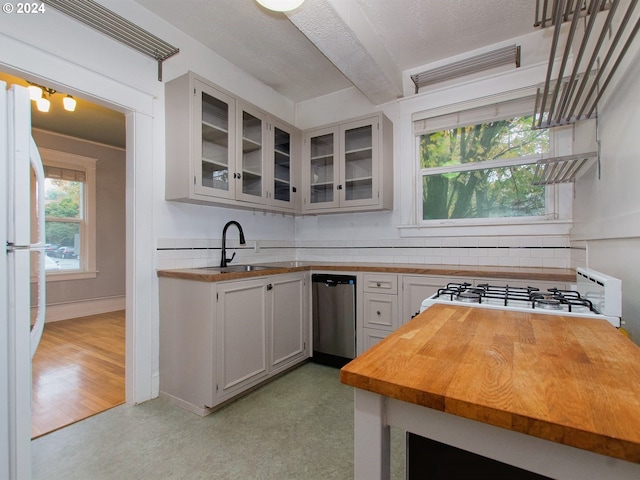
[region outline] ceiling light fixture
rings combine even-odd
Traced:
[[[305,0],[256,0],[259,4],[266,8],[270,10],[281,12],[291,11],[299,7]]]
[[[75,111],[76,105],[76,101],[71,95],[67,95],[67,96],[63,98],[63,103],[64,109],[71,112]]]
[[[31,100],[36,101],[41,98],[42,98],[43,92],[42,88],[36,85],[30,85],[28,88]]]
[[[35,101],[38,111],[45,113],[49,111],[51,103],[50,99],[54,94],[59,93],[54,89],[28,82],[30,84],[28,88],[31,100]],[[62,101],[64,109],[71,112],[75,111],[77,101],[72,96],[67,94]]]
[[[46,98],[42,97],[38,99],[37,98],[36,103],[38,111],[42,112],[44,113],[49,112],[50,106],[50,101]]]

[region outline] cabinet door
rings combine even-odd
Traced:
[[[338,182],[340,168],[338,162],[338,135],[339,131],[336,127],[310,132],[305,138],[305,179],[304,184],[309,186],[304,196],[304,209],[311,210],[334,208],[339,205]]]
[[[265,148],[266,132],[264,115],[246,105],[239,104],[238,113],[238,131],[242,134],[237,136],[238,144],[238,169],[234,177],[236,181],[236,199],[257,203],[264,203],[266,186],[264,180]]]
[[[266,282],[260,279],[235,282],[218,285],[217,316],[218,375],[217,394],[220,400],[239,392],[260,381],[267,375],[267,321]]]
[[[378,150],[378,141],[379,129],[377,117],[344,124],[340,129],[340,149],[342,153],[340,167],[340,182],[337,187],[340,197],[340,206],[357,206],[374,205],[378,203],[378,165],[379,161]]]
[[[230,181],[235,173],[235,146],[233,142],[235,125],[235,100],[231,97],[210,87],[195,79],[194,84],[195,97],[194,124],[201,130],[196,140],[195,157],[195,180],[194,192],[198,194],[228,198],[234,198],[234,183]]]
[[[271,167],[271,174],[269,177],[270,184],[267,194],[271,204],[291,209],[295,208],[295,194],[297,191],[294,172],[295,166],[293,162],[296,140],[296,136],[288,126],[270,119],[268,133],[270,138],[268,144],[270,146],[272,162],[267,162]]]
[[[306,298],[308,297],[307,287],[304,274],[289,275],[274,277],[267,286],[268,290],[272,292],[271,303],[271,334],[270,363],[271,373],[279,369],[283,369],[305,356],[306,334],[308,319]]]

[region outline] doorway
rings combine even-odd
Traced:
[[[32,437],[40,436],[125,402],[125,336],[126,252],[126,141],[125,118],[123,114],[78,98],[73,112],[63,106],[63,100],[71,97],[36,80],[49,103],[49,111],[40,111],[32,101],[32,135],[39,147],[47,179],[45,190],[46,232],[47,322],[41,343],[33,358]],[[9,84],[27,86],[34,83],[0,72],[0,79]],[[32,299],[38,294],[32,286]],[[88,165],[92,173],[82,168]]]

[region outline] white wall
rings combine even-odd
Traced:
[[[599,107],[599,136],[601,143],[601,171],[598,179],[598,169],[594,167],[576,182],[574,214],[575,222],[572,237],[583,242],[587,248],[587,263],[589,267],[622,279],[623,293],[623,319],[626,323],[625,327],[636,342],[640,344],[640,300],[637,294],[640,288],[640,111],[640,49],[636,44],[635,53],[628,56],[628,70],[621,73],[615,89],[609,90],[606,102]]]

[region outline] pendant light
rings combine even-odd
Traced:
[[[259,4],[268,9],[273,11],[284,12],[296,9],[305,1],[303,0],[256,0]]]
[[[41,98],[42,98],[43,92],[42,88],[36,85],[30,85],[28,88],[29,93],[30,97],[31,100],[36,101]]]
[[[71,112],[75,111],[76,105],[76,101],[71,95],[67,95],[67,96],[63,98],[63,103],[64,109]]]
[[[42,112],[44,113],[49,112],[50,106],[50,102],[47,98],[43,97],[36,99],[36,104],[38,111]]]

